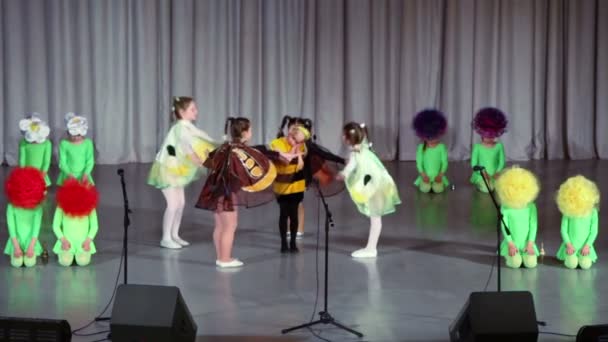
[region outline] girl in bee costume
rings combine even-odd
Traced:
[[[312,133],[312,120],[285,115],[283,119],[277,138],[270,143],[270,148],[279,151],[296,153],[299,157],[290,164],[278,163],[277,167],[279,176],[275,183],[274,188],[280,207],[279,230],[281,241],[281,252],[294,252],[298,251],[295,240],[303,235],[304,225],[304,207],[302,202],[304,193],[314,179],[320,187],[325,196],[330,196],[340,192],[343,188],[342,182],[334,182],[337,171],[337,164],[345,164],[344,159],[332,153],[315,142]],[[285,136],[284,129],[286,125],[289,132]],[[288,236],[290,240],[290,245],[288,250],[287,241]]]

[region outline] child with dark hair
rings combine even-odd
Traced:
[[[244,262],[232,257],[232,251],[235,233],[238,223],[238,216],[237,205],[251,207],[272,200],[269,194],[266,201],[262,192],[272,184],[276,176],[276,168],[269,158],[290,160],[294,157],[287,153],[272,152],[263,146],[247,146],[252,136],[250,119],[241,117],[230,117],[226,120],[225,133],[229,135],[229,140],[210,153],[204,164],[211,171],[202,190],[196,205],[197,208],[214,211],[214,226],[213,238],[217,256],[216,265],[221,268],[241,267]],[[253,194],[260,194],[260,196],[253,196]]]
[[[303,158],[304,165],[302,172],[307,188],[314,178],[323,186],[331,182],[335,177],[333,171],[327,164],[328,161],[338,164],[345,164],[344,158],[337,156],[318,144],[313,133],[313,125],[312,120],[293,116],[287,115],[283,117],[277,138],[278,139],[286,137],[285,130],[287,126],[288,135],[293,132],[294,126],[300,125],[307,129],[311,135],[311,139],[306,140],[306,148],[308,153]],[[298,220],[296,239],[301,239],[304,233],[305,221],[305,209],[304,209],[303,201],[298,204],[298,212],[297,216]],[[291,239],[291,230],[287,230],[286,238]],[[288,218],[288,226],[291,224]]]
[[[448,166],[448,155],[446,146],[440,140],[447,130],[447,121],[442,112],[432,109],[428,109],[417,113],[412,124],[417,136],[423,141],[417,148],[416,159],[416,164],[419,175],[414,184],[418,187],[421,192],[427,193],[431,191],[438,193],[442,193],[449,184],[447,177],[445,176]]]
[[[381,217],[396,211],[395,206],[401,203],[397,188],[392,178],[382,163],[371,149],[367,137],[367,131],[364,124],[352,122],[345,125],[343,129],[343,141],[351,150],[347,164],[340,176],[345,182],[350,195],[361,214],[370,217],[370,231],[367,246],[352,253],[353,258],[375,258],[377,254],[377,245],[382,227]]]
[[[472,127],[481,137],[481,143],[474,143],[471,158],[471,167],[481,166],[485,169],[481,172],[490,186],[490,190],[494,190],[494,183],[499,174],[505,168],[505,157],[504,146],[498,139],[506,130],[508,121],[504,113],[500,109],[489,107],[478,111],[472,123]],[[471,177],[470,182],[476,186],[479,191],[484,192],[489,192],[482,177],[479,172],[475,171]]]

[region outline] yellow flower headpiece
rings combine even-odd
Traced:
[[[592,213],[593,208],[597,207],[600,201],[600,193],[596,184],[583,176],[579,175],[568,179],[560,186],[557,195],[556,200],[559,210],[563,215],[573,217],[585,217]]]
[[[530,203],[536,200],[540,189],[539,183],[535,175],[531,172],[518,166],[514,166],[501,173],[496,182],[496,190],[501,203],[513,209],[521,209],[525,207]]]

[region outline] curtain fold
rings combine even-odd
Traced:
[[[49,123],[55,145],[65,134],[64,114],[73,111],[90,118],[89,134],[95,141],[98,163],[151,162],[170,125],[171,96],[194,96],[200,109],[197,125],[219,140],[223,133],[225,117],[238,115],[252,118],[255,143],[267,142],[275,136],[285,113],[313,118],[317,139],[330,149],[341,151],[341,126],[350,120],[366,122],[377,153],[384,159],[414,160],[417,140],[410,127],[413,114],[431,106],[446,112],[450,127],[445,139],[452,160],[469,159],[471,144],[479,140],[469,125],[477,108],[496,105],[508,114],[509,128],[503,139],[509,160],[608,158],[608,97],[608,22],[608,2],[600,0],[407,0],[94,0],[88,1],[0,0],[0,76],[3,84],[0,93],[0,151],[5,162],[15,165],[19,138],[18,121],[28,112],[39,112]]]

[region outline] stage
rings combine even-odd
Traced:
[[[198,326],[198,341],[315,341],[315,337],[308,331],[299,331],[282,337],[281,330],[307,321],[323,307],[323,239],[317,256],[317,231],[322,230],[323,214],[313,191],[306,193],[306,234],[299,244],[300,254],[279,254],[278,205],[274,202],[258,208],[239,211],[240,218],[233,255],[246,263],[241,269],[223,271],[216,268],[212,239],[213,221],[211,213],[193,208],[202,184],[202,180],[187,189],[187,205],[182,223],[182,236],[193,245],[180,251],[159,248],[164,199],[159,191],[145,184],[150,164],[96,166],[94,177],[100,192],[99,218],[100,228],[96,241],[98,251],[89,267],[61,268],[52,254],[48,265],[39,265],[32,269],[13,269],[5,255],[0,262],[0,315],[67,319],[74,330],[93,319],[107,303],[113,290],[119,266],[123,227],[122,194],[117,169],[124,168],[130,205],[133,210],[129,249],[129,284],[178,285]],[[495,212],[489,196],[475,191],[468,183],[471,168],[464,162],[452,162],[447,175],[456,188],[440,195],[421,194],[412,186],[416,173],[415,164],[410,162],[387,163],[398,185],[403,203],[395,214],[384,218],[378,258],[364,261],[351,259],[350,253],[364,245],[367,239],[369,220],[358,213],[345,191],[327,201],[334,214],[335,227],[330,233],[330,311],[340,322],[363,333],[366,337],[359,339],[330,326],[315,329],[322,337],[334,341],[447,341],[449,325],[472,291],[484,291],[495,255]],[[561,240],[559,230],[561,218],[554,199],[558,185],[568,177],[580,173],[597,182],[601,190],[607,188],[608,161],[540,161],[520,163],[534,171],[542,181],[541,195],[537,201],[539,216],[538,247],[543,246],[546,254],[536,269],[503,269],[503,290],[527,290],[533,293],[538,320],[548,323],[539,330],[575,335],[582,325],[608,323],[608,301],[599,298],[608,291],[608,240],[603,229],[608,221],[606,210],[600,211],[600,231],[596,244],[600,260],[589,271],[568,270],[554,258]],[[50,250],[55,242],[50,225],[52,218],[46,217],[41,240]],[[539,341],[574,341],[573,337],[541,335]],[[110,327],[107,323],[95,325],[84,332],[104,331]],[[7,240],[6,220],[3,214],[0,241]],[[486,290],[496,290],[495,270]],[[1,167],[0,176],[3,182],[10,168]],[[94,341],[94,337],[76,337],[74,341]],[[6,198],[2,196],[2,208],[6,208]],[[318,256],[319,282],[315,263]],[[316,310],[317,283],[319,301]]]

